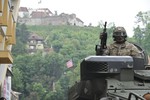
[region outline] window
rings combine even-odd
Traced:
[[[32,49],[36,48],[33,46],[28,47],[31,49]]]

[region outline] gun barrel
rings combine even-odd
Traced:
[[[102,32],[106,32],[106,28],[107,22],[106,20],[104,26],[104,31]]]

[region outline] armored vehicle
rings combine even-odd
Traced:
[[[136,57],[126,56],[109,56],[103,55],[103,50],[107,48],[106,41],[107,43],[107,35],[106,28],[107,22],[105,22],[104,27],[104,29],[102,35],[100,32],[100,37],[101,41],[100,44],[95,46],[96,55],[94,56],[89,56],[83,59],[80,65],[80,81],[78,82],[73,86],[69,89],[68,100],[150,100],[150,72],[148,63],[149,63],[148,57],[145,51],[139,46],[133,43],[139,50],[141,53],[141,57],[135,58]],[[126,33],[125,29],[123,28],[116,28],[117,30],[119,29],[119,34],[122,34],[122,32]],[[126,34],[122,37],[127,38]],[[123,29],[123,31],[120,32],[120,29]],[[118,35],[121,36],[123,35]]]
[[[130,56],[89,56],[82,60],[81,64],[80,65],[80,81],[76,83],[69,90],[68,96],[68,100],[150,100],[150,71],[145,68],[149,68],[148,61],[148,57],[144,51],[140,47],[136,45],[138,49],[142,51],[142,54],[143,58],[134,58]]]

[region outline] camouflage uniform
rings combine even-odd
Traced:
[[[142,56],[142,54],[138,48],[133,44],[126,41],[127,36],[126,29],[125,31],[124,27],[116,27],[113,32],[113,36],[112,36],[114,40],[114,43],[109,45],[108,47],[107,45],[107,49],[104,50],[103,55],[119,56],[129,56],[141,58]],[[104,37],[103,36],[103,34],[101,34],[100,38]]]
[[[117,56],[115,55],[120,56],[125,56],[140,57],[141,59],[141,52],[137,49],[138,48],[133,45],[133,44],[126,41],[126,42],[122,44],[118,44],[115,42],[109,46],[107,48],[104,53],[104,54],[108,55]]]

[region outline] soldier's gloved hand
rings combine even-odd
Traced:
[[[100,33],[100,37],[98,38],[103,39],[107,39],[107,33]]]
[[[101,32],[100,35],[99,39],[102,39],[104,36],[103,32],[102,34]]]

